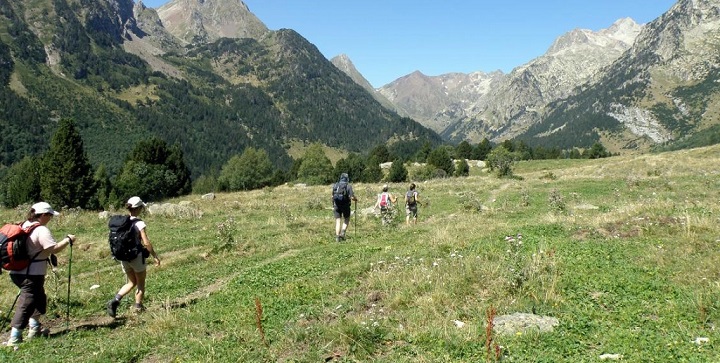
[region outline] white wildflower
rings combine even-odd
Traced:
[[[693,341],[696,345],[700,345],[704,343],[708,343],[709,342],[709,338],[705,337],[698,337]]]

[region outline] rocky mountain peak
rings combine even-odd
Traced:
[[[599,33],[611,38],[619,40],[627,44],[632,44],[641,30],[642,30],[643,26],[635,22],[632,18],[626,17],[627,18],[622,18],[613,23],[609,28],[599,31]]]
[[[250,38],[259,39],[268,32],[268,28],[252,13],[244,2],[240,0],[172,0],[156,10],[165,27],[171,34],[189,43],[210,42],[222,37],[233,38]]]
[[[643,27],[630,18],[625,18],[617,21],[610,27],[596,32],[586,29],[575,29],[557,38],[553,44],[548,50],[546,55],[556,54],[588,47],[592,48],[613,46],[624,50],[631,46]]]
[[[374,99],[380,103],[384,108],[403,114],[396,107],[373,87],[356,68],[350,58],[345,54],[341,54],[334,57],[329,61],[352,79],[355,83],[359,85],[372,95]]]

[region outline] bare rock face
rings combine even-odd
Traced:
[[[549,143],[567,147],[580,135],[595,134],[614,145],[614,151],[646,149],[652,146],[687,137],[720,123],[720,113],[715,111],[720,103],[720,88],[716,79],[720,73],[720,0],[679,0],[670,10],[650,23],[639,25],[629,18],[621,19],[608,28],[598,31],[576,29],[558,38],[545,54],[505,75],[494,78],[476,77],[453,93],[452,80],[461,80],[463,75],[449,74],[431,78],[415,72],[381,88],[381,92],[400,109],[421,123],[441,133],[446,139],[479,142],[485,137],[496,142],[518,137],[526,139],[534,138],[539,144],[552,137]]]
[[[499,71],[489,73],[475,72],[469,74],[457,73],[450,73],[437,76],[428,76],[416,71],[378,89],[380,93],[394,104],[400,114],[409,116],[423,125],[440,133],[459,120],[466,118],[468,109],[477,103],[482,103],[497,82],[503,78],[504,74]]]
[[[490,73],[476,72],[468,74],[452,73],[431,77],[418,72],[405,76],[378,90],[399,109],[422,124],[450,138],[478,142],[485,137],[496,138],[510,138],[538,120],[546,104],[570,95],[576,87],[592,80],[603,67],[607,66],[620,57],[632,44],[642,27],[629,18],[617,20],[611,27],[595,32],[584,29],[576,29],[558,38],[545,54],[515,69],[508,75],[499,71]]]
[[[247,38],[260,39],[269,29],[251,12],[243,1],[239,0],[172,0],[159,8],[157,12],[164,26],[170,33],[188,43],[200,43],[211,42],[223,37],[232,38]]]
[[[628,18],[617,20],[610,28],[595,32],[585,29],[576,29],[558,38],[545,54],[522,66],[516,68],[496,85],[486,99],[472,103],[467,121],[460,124],[450,135],[457,138],[463,138],[478,142],[488,135],[495,140],[512,138],[525,130],[543,116],[546,104],[570,96],[577,87],[594,80],[600,70],[616,60],[631,46],[643,27]],[[482,124],[483,128],[478,128],[476,124]]]

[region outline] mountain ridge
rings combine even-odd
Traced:
[[[446,139],[456,142],[463,140],[477,142],[484,138],[497,142],[518,138],[536,145],[560,147],[587,147],[601,140],[614,152],[644,151],[680,140],[700,140],[700,132],[720,122],[717,110],[717,90],[713,81],[718,73],[720,48],[720,2],[716,0],[680,0],[664,14],[647,24],[639,25],[629,18],[619,19],[609,27],[595,32],[587,29],[575,29],[557,38],[544,54],[491,81],[489,92],[458,93],[451,97],[443,92],[447,79],[468,76],[451,73],[422,79],[416,72],[403,76],[378,90],[413,119],[440,133]]]
[[[212,38],[220,32],[213,27],[224,22],[243,22],[227,18],[214,22],[198,21],[203,32],[189,38],[192,42],[180,40],[167,31],[157,11],[130,0],[101,0],[90,2],[84,7],[73,6],[68,0],[42,2],[43,8],[28,8],[22,0],[0,0],[0,121],[0,127],[11,132],[0,136],[4,148],[0,152],[0,168],[11,165],[24,157],[37,155],[47,148],[46,143],[60,118],[73,118],[83,138],[89,159],[94,166],[105,165],[111,174],[118,171],[124,155],[139,141],[149,137],[157,137],[181,147],[194,178],[218,172],[227,160],[250,146],[266,150],[277,168],[288,170],[293,162],[286,149],[295,141],[310,143],[317,142],[351,152],[363,153],[382,143],[406,158],[428,141],[435,146],[441,142],[439,135],[385,108],[323,56],[316,47],[292,30],[266,31],[261,26],[256,38]],[[204,10],[242,2],[226,0],[204,0]]]

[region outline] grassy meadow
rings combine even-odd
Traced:
[[[627,362],[720,362],[720,270],[718,245],[720,241],[720,146],[666,153],[616,157],[598,160],[561,160],[521,162],[514,167],[516,179],[500,179],[474,167],[470,177],[417,183],[423,201],[417,226],[404,226],[404,209],[390,226],[381,226],[379,218],[359,213],[374,204],[380,184],[353,184],[359,201],[345,242],[336,243],[328,186],[307,187],[285,186],[249,192],[216,195],[213,201],[195,195],[167,201],[193,210],[175,215],[145,215],[149,236],[162,259],[162,267],[148,267],[147,311],[137,316],[129,311],[131,296],[124,298],[116,321],[106,316],[104,305],[125,281],[120,267],[109,257],[106,222],[95,212],[65,211],[49,225],[57,239],[71,232],[79,237],[72,251],[71,318],[66,321],[69,249],[60,254],[57,274],[49,273],[46,285],[51,307],[43,322],[52,328],[51,337],[23,343],[18,351],[0,349],[1,362],[590,362],[598,362],[606,353]],[[502,335],[486,328],[493,315],[528,313],[557,318],[559,323],[551,333],[531,331]],[[0,279],[0,309],[3,319],[17,291],[5,274]],[[1,210],[0,221],[20,221],[25,210]],[[401,196],[407,184],[390,184],[391,191]]]

